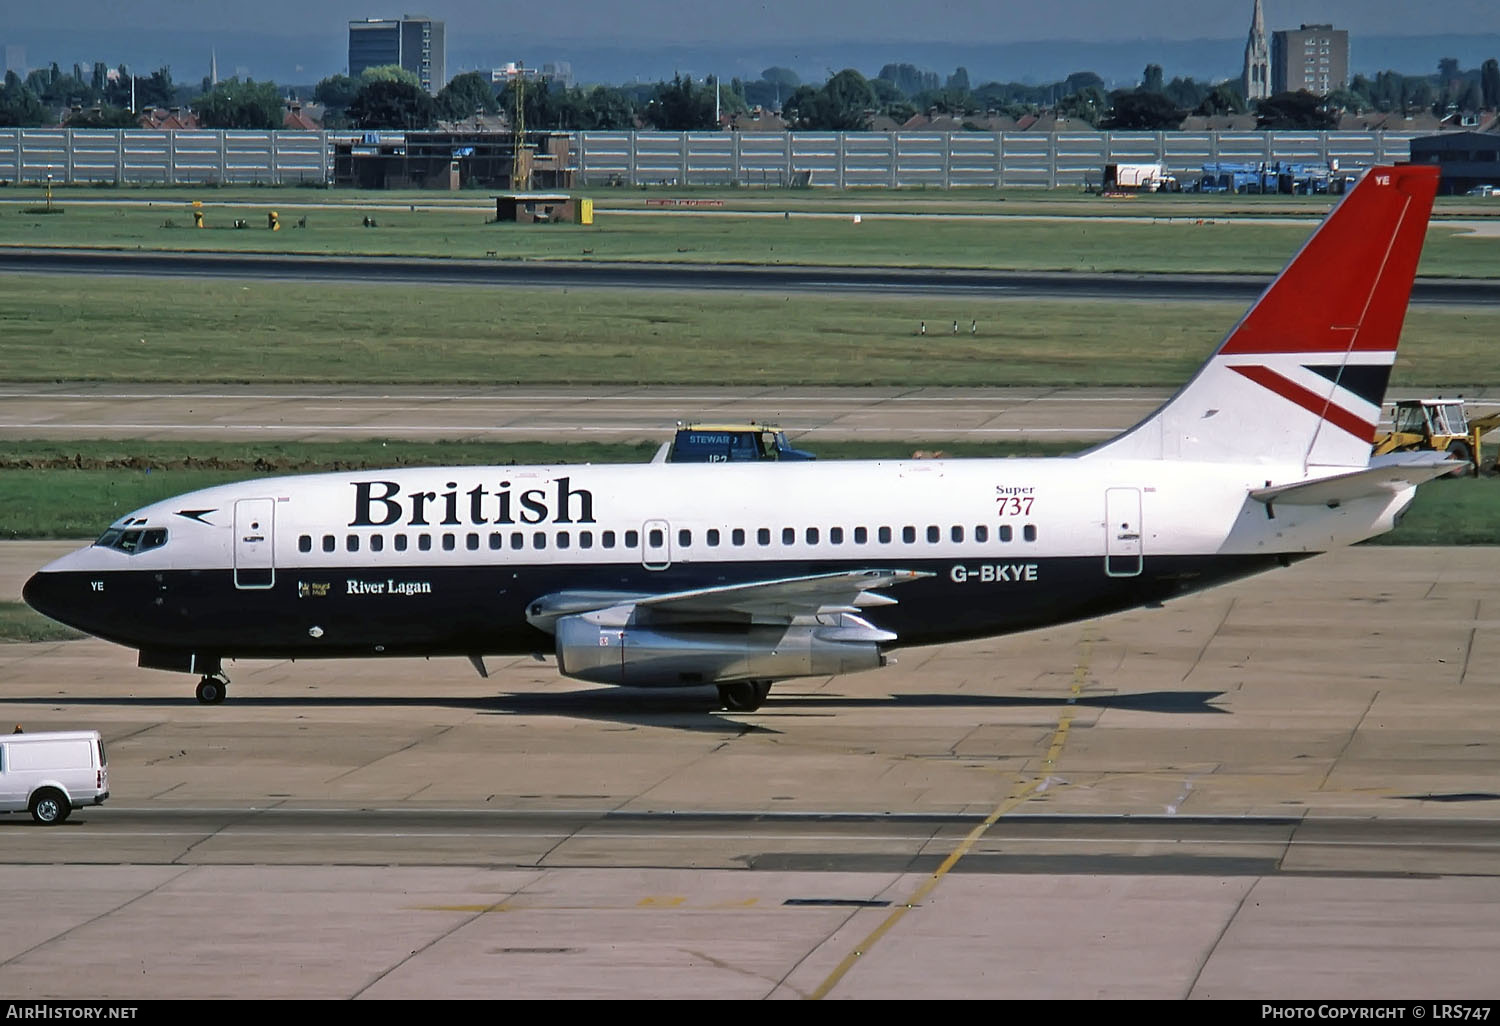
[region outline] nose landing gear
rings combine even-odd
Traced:
[[[202,676],[196,690],[196,696],[198,701],[203,704],[220,704],[225,700],[227,693],[228,678],[220,671]]]

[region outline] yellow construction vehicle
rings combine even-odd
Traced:
[[[1393,403],[1393,430],[1374,439],[1373,455],[1379,455],[1395,451],[1427,450],[1449,452],[1455,459],[1467,461],[1469,466],[1451,476],[1479,476],[1483,463],[1481,440],[1484,435],[1500,426],[1500,412],[1493,412],[1477,418],[1470,418],[1463,399],[1433,399],[1403,400]]]

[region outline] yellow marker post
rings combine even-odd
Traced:
[[[204,217],[201,201],[193,201],[192,205],[193,209],[193,215],[195,227],[200,228],[204,228]]]
[[[278,231],[280,226],[277,211],[270,211],[268,214],[268,228],[273,231]]]

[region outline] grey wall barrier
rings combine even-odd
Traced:
[[[990,188],[1018,186],[1077,187],[1099,183],[1105,163],[1163,161],[1184,181],[1210,161],[1338,163],[1344,169],[1408,159],[1411,133],[1353,132],[958,132],[739,133],[731,132],[573,132],[570,161],[579,184],[747,186]],[[0,182],[158,184],[270,184],[327,183],[331,178],[333,143],[359,137],[352,133],[306,132],[96,130],[0,128]],[[401,133],[380,133],[382,139],[401,139]]]

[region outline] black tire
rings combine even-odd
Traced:
[[[1455,440],[1449,444],[1446,451],[1456,460],[1466,461],[1469,465],[1451,472],[1445,476],[1451,478],[1455,478],[1471,476],[1477,476],[1477,469],[1473,464],[1473,454],[1471,448],[1467,442],[1460,440]]]
[[[53,788],[46,788],[39,791],[32,797],[29,808],[33,821],[42,826],[54,826],[65,822],[71,812],[71,807],[65,795]]]
[[[201,679],[196,689],[196,696],[198,701],[203,704],[221,704],[225,699],[227,691],[226,682],[218,678],[207,676]]]
[[[770,681],[743,681],[729,684],[718,684],[718,692],[721,706],[727,711],[736,712],[754,712],[760,708],[768,694],[771,686]]]

